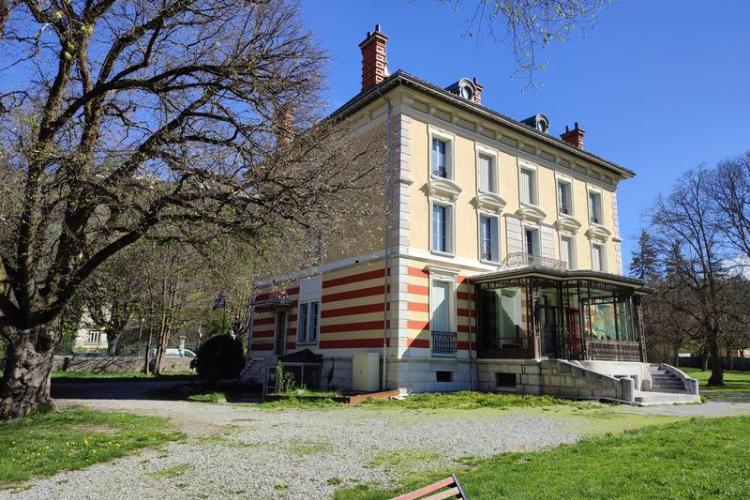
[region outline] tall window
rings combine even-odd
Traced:
[[[499,261],[498,228],[498,218],[493,216],[480,215],[480,256],[481,260],[492,262],[496,262]]]
[[[536,185],[535,174],[534,170],[522,168],[520,172],[520,185],[521,203],[535,205],[537,204],[536,197]]]
[[[432,209],[432,250],[444,253],[452,253],[452,207],[448,205],[444,205],[435,203]]]
[[[494,193],[497,191],[496,187],[496,176],[494,158],[490,156],[480,154],[478,159],[479,163],[479,175],[480,177],[479,188],[481,192]]]
[[[602,215],[602,209],[601,194],[593,191],[589,191],[589,214],[591,222],[594,223],[600,224],[603,222]]]
[[[572,214],[571,191],[571,184],[568,182],[559,180],[557,185],[558,191],[558,212],[562,214]]]
[[[317,339],[318,329],[319,303],[316,301],[314,302],[303,303],[299,305],[299,310],[297,322],[297,341],[299,344],[314,343]]]
[[[597,244],[592,244],[592,269],[595,271],[606,271],[606,265],[603,245]]]
[[[450,150],[449,142],[445,140],[437,138],[432,138],[432,175],[444,178],[450,178],[451,175],[449,161],[449,148]]]
[[[574,257],[573,241],[572,238],[563,236],[560,241],[561,246],[560,250],[561,254],[561,260],[565,263],[565,268],[569,270],[575,268],[573,261]]]
[[[536,256],[540,255],[540,248],[539,231],[536,229],[525,229],[525,248],[528,255]]]
[[[430,320],[431,330],[436,331],[447,332],[452,331],[451,319],[450,300],[450,294],[451,284],[445,281],[433,281],[432,285],[430,298],[432,313]]]

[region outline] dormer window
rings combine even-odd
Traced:
[[[469,85],[463,85],[461,88],[460,93],[461,91],[461,97],[468,100],[473,100],[474,94],[473,88]]]

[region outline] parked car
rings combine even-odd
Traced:
[[[171,348],[167,348],[164,356],[168,358],[173,357],[188,358],[192,359],[198,356],[192,351],[188,349]],[[156,348],[152,348],[150,354],[150,358],[153,359],[156,355]]]

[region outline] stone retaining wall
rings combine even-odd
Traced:
[[[54,357],[53,366],[54,371],[123,372],[142,371],[144,364],[144,358],[133,356],[98,356],[94,357],[80,356],[61,356],[59,355]],[[169,357],[165,358],[164,373],[177,372],[185,372],[190,371],[190,358]]]

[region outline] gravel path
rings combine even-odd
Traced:
[[[0,492],[0,497],[65,499],[176,498],[283,498],[294,499],[325,498],[344,485],[375,481],[386,482],[400,473],[399,460],[409,464],[410,470],[433,469],[465,456],[487,456],[507,451],[528,451],[574,441],[581,437],[572,418],[541,412],[481,410],[447,410],[431,411],[342,409],[333,411],[267,410],[227,405],[138,400],[68,400],[65,404],[84,404],[95,409],[127,411],[167,416],[190,436],[187,442],[178,443],[79,471],[60,473],[49,479],[35,481],[32,487],[19,493]],[[623,407],[623,412],[694,416],[718,416],[750,412],[750,404],[730,403],[709,403],[698,405],[639,408]]]

